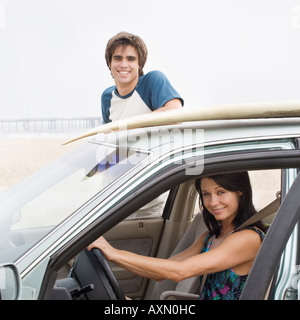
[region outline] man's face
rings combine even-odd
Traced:
[[[110,68],[111,69],[111,73],[115,81],[118,90],[121,89],[125,89],[126,91],[130,90],[129,92],[125,93],[126,94],[130,92],[134,89],[137,84],[139,77],[139,69],[138,54],[134,47],[130,46],[122,47],[124,46],[118,46],[115,50],[112,56]],[[120,93],[120,94],[125,95],[121,93]]]

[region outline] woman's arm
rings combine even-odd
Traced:
[[[130,252],[113,248],[103,237],[101,237],[87,247],[89,251],[93,248],[99,248],[103,253],[107,259],[128,270],[136,274],[147,278],[154,279],[158,281],[168,278],[175,278],[170,273],[176,275],[176,270],[178,262],[169,260],[150,257],[140,255]]]
[[[182,261],[188,258],[196,255],[200,253],[202,248],[204,244],[205,239],[208,234],[208,231],[206,231],[200,235],[195,241],[192,245],[183,251],[175,255],[170,257],[169,260]]]
[[[102,250],[107,259],[132,272],[138,275],[156,280],[169,279],[178,282],[182,280],[193,276],[216,272],[242,265],[246,263],[253,262],[261,243],[259,235],[251,230],[244,230],[233,234],[224,240],[221,244],[205,253],[199,254],[201,247],[196,247],[202,240],[199,238],[191,247],[180,254],[170,259],[162,259],[143,256],[133,253],[113,248],[103,237],[99,238],[88,247],[89,250],[96,247]]]

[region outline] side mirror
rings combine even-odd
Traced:
[[[20,295],[21,285],[21,280],[16,266],[12,263],[3,263],[5,264],[0,264],[0,300],[15,300],[19,299]]]

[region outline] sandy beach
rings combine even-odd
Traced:
[[[52,137],[50,136],[46,138],[34,137],[21,137],[11,137],[0,138],[0,192],[22,180],[31,174],[78,146],[81,142],[77,142],[66,145],[61,145],[68,140],[69,136]]]

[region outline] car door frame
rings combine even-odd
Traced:
[[[185,173],[187,168],[193,168],[198,159],[192,159],[181,164],[176,164],[163,169],[148,180],[140,185],[106,213],[104,219],[97,220],[92,223],[84,230],[75,236],[73,240],[68,243],[51,256],[39,294],[39,299],[47,298],[55,281],[55,277],[54,273],[61,267],[71,258],[78,253],[96,238],[108,230],[133,212],[139,207],[152,200],[160,194],[170,189],[171,185],[174,187],[188,180],[197,178],[199,175],[190,175],[187,177]],[[296,149],[290,150],[258,150],[247,154],[243,153],[226,154],[222,155],[217,153],[210,155],[205,158],[205,167],[202,176],[209,175],[217,172],[221,173],[244,170],[274,169],[295,167],[300,159],[300,151]]]

